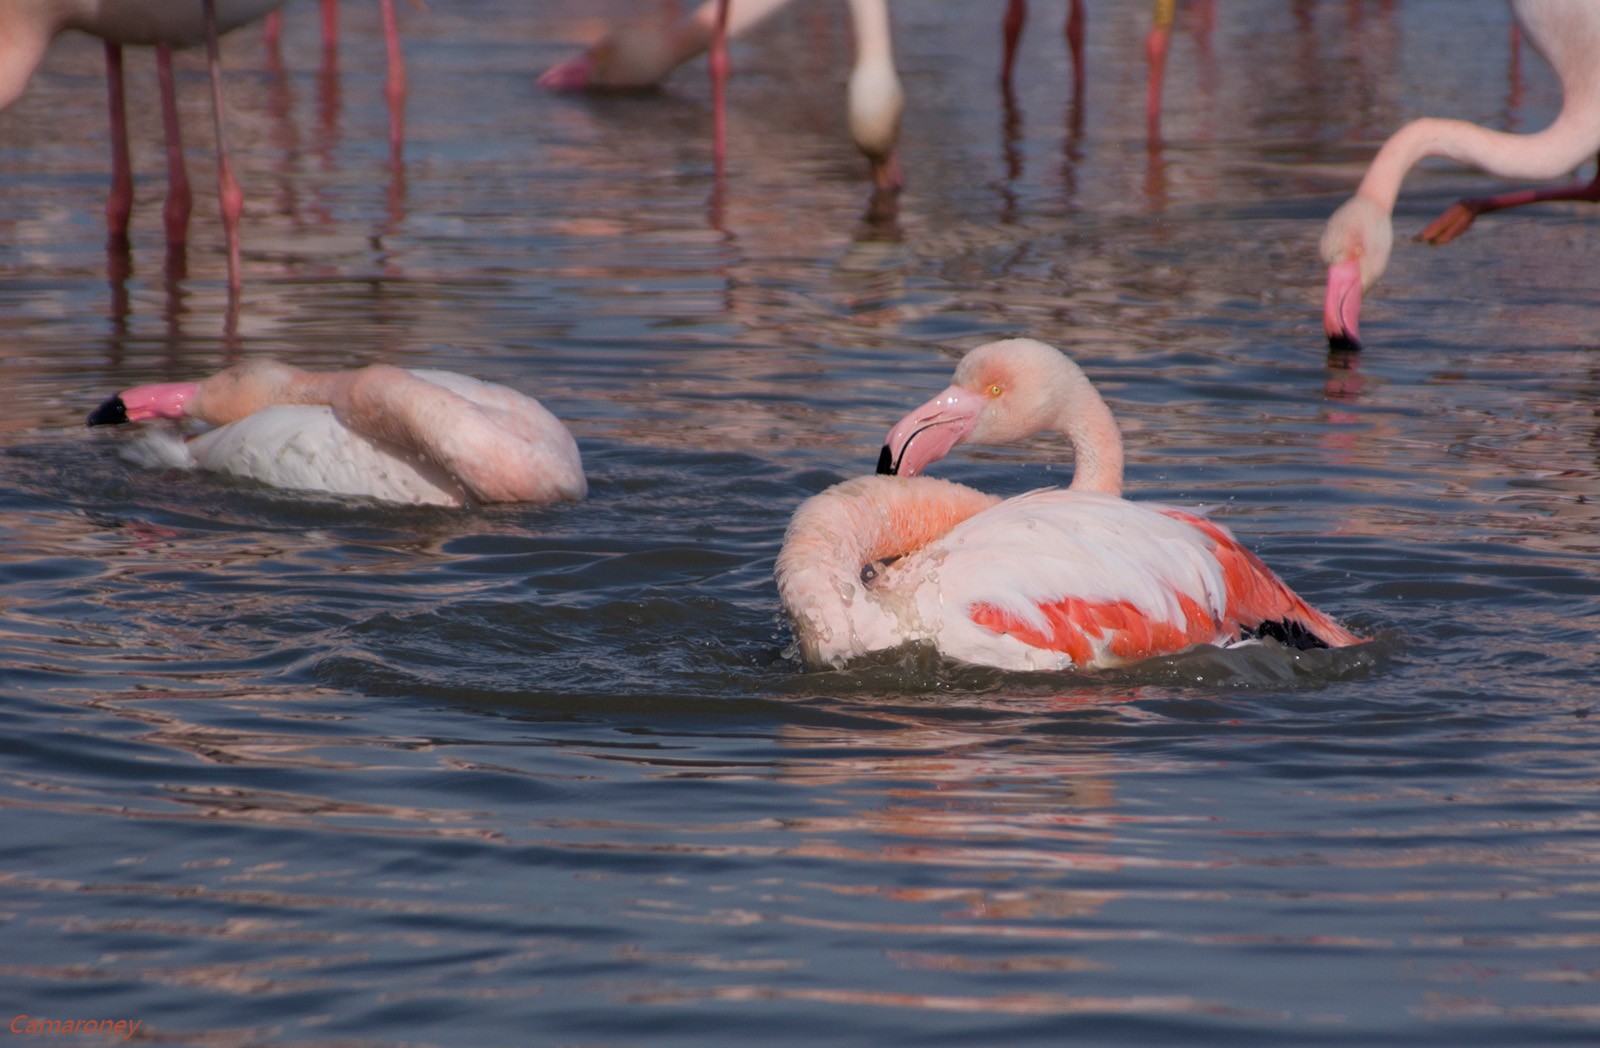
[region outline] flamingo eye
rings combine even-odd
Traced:
[[[1003,387],[998,383],[993,383],[988,386],[987,392],[990,397],[999,397],[1004,391]]]

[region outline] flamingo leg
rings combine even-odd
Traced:
[[[338,0],[321,0],[320,8],[322,28],[322,35],[325,57],[337,52],[339,41],[339,16]]]
[[[1016,54],[1021,36],[1027,19],[1027,0],[1009,0],[1003,21],[1003,46],[1001,76],[1002,85],[1008,89],[1012,86]]]
[[[1085,83],[1084,48],[1086,33],[1086,17],[1082,0],[1070,0],[1067,19],[1064,31],[1073,65],[1073,77],[1075,97],[1081,97]]]
[[[713,160],[718,171],[722,170],[726,149],[726,90],[731,68],[731,63],[728,52],[727,27],[730,0],[718,0],[716,22],[708,59],[713,95],[714,129]]]
[[[186,244],[188,226],[192,207],[192,192],[186,169],[173,74],[171,49],[163,44],[156,47],[157,68],[168,166],[168,192],[164,213],[169,252]]]
[[[389,110],[391,157],[392,163],[397,165],[402,161],[404,133],[404,112],[407,84],[403,53],[395,13],[394,0],[381,0],[381,5],[388,63],[388,68],[385,91]]]
[[[106,213],[109,237],[114,243],[126,243],[131,216],[133,192],[131,166],[128,143],[122,49],[120,45],[107,42],[105,48],[112,157],[112,180],[106,206]]]
[[[1146,49],[1148,68],[1146,116],[1148,127],[1153,134],[1159,125],[1165,68],[1177,0],[1155,0],[1152,25],[1146,40]]]
[[[243,210],[243,195],[233,171],[225,140],[218,37],[216,22],[215,0],[203,0],[208,62],[210,75],[217,160],[217,175],[220,207],[228,253],[228,281],[231,297],[236,296],[242,286],[239,235],[239,225]]]
[[[1418,235],[1419,239],[1438,246],[1448,243],[1467,231],[1479,215],[1534,203],[1554,201],[1572,201],[1600,203],[1600,166],[1590,182],[1543,189],[1518,190],[1492,196],[1459,200],[1431,223]]]

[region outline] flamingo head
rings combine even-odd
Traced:
[[[1357,194],[1340,207],[1329,219],[1321,240],[1321,253],[1328,270],[1324,307],[1325,333],[1332,349],[1360,350],[1359,323],[1362,293],[1375,283],[1386,269],[1392,248],[1393,232],[1389,211],[1367,196]]]
[[[185,417],[187,404],[199,386],[196,382],[145,385],[131,388],[106,400],[88,415],[87,425],[91,426],[133,423],[158,418],[175,419]]]
[[[885,440],[876,472],[913,477],[961,443],[998,444],[1014,442],[1055,424],[1064,397],[1063,384],[1075,376],[1088,383],[1074,364],[1057,349],[1032,339],[1009,339],[986,344],[968,353],[958,366],[950,386],[896,423]]]

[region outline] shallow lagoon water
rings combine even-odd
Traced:
[[[98,44],[64,37],[21,102],[0,117],[0,335],[8,397],[0,456],[0,808],[0,1016],[139,1019],[142,1039],[205,1044],[1107,1044],[1526,1045],[1594,1042],[1600,1020],[1600,869],[1594,724],[1600,554],[1596,215],[1574,206],[1495,216],[1444,250],[1403,241],[1364,318],[1365,354],[1331,361],[1320,343],[1319,229],[1388,130],[1423,112],[1536,129],[1560,106],[1555,78],[1527,51],[1514,62],[1502,2],[1391,3],[1182,5],[1159,134],[1143,122],[1142,5],[1090,4],[1086,92],[1075,100],[1057,12],[1036,3],[1013,104],[997,88],[998,12],[935,0],[896,0],[897,53],[912,102],[903,139],[910,183],[896,223],[866,221],[864,169],[843,135],[844,11],[808,4],[736,48],[728,165],[715,177],[703,67],[684,69],[661,94],[584,100],[539,93],[533,76],[631,5],[485,1],[401,10],[413,80],[403,165],[388,158],[377,12],[348,4],[337,78],[321,71],[314,10],[291,5],[279,67],[251,29],[225,42],[232,135],[247,195],[244,300],[228,315],[214,201],[201,191],[186,272],[169,273],[161,240],[159,121],[136,115],[137,206],[129,272],[113,274],[100,227],[106,167]],[[1029,676],[959,668],[911,651],[843,672],[808,673],[792,660],[770,573],[788,514],[809,493],[871,467],[887,426],[942,385],[962,349],[1022,332],[1069,347],[1109,398],[1128,436],[1130,495],[1208,508],[1309,599],[1375,641],[1344,652],[1198,651],[1113,673]],[[81,428],[99,399],[133,383],[191,377],[258,353],[319,367],[385,360],[464,371],[536,394],[575,430],[592,483],[583,504],[444,512],[303,497],[129,462],[130,434]],[[958,452],[940,474],[1007,494],[1068,480],[1071,466],[1047,436],[1024,447]],[[1396,220],[1402,236],[1488,180],[1431,164],[1410,180]],[[210,185],[202,72],[183,59],[195,183]],[[153,63],[137,55],[129,89],[153,111]]]

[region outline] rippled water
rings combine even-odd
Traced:
[[[1493,218],[1442,251],[1404,241],[1365,318],[1366,355],[1330,362],[1320,344],[1319,228],[1388,129],[1425,111],[1534,129],[1560,105],[1554,77],[1528,52],[1514,65],[1501,2],[1235,4],[1181,6],[1163,123],[1153,139],[1143,121],[1142,4],[1090,4],[1087,92],[1075,101],[1056,6],[1035,4],[1014,106],[997,90],[998,10],[937,0],[895,0],[910,182],[898,223],[873,224],[839,110],[849,46],[842,10],[808,4],[736,50],[729,165],[713,178],[704,67],[685,69],[661,95],[578,100],[539,93],[533,75],[632,4],[402,4],[412,82],[404,166],[389,165],[376,10],[348,3],[337,78],[320,73],[315,10],[292,5],[279,69],[252,28],[226,41],[232,132],[248,197],[244,300],[228,317],[215,204],[202,192],[185,276],[164,271],[158,120],[136,116],[139,195],[130,275],[109,276],[100,217],[106,168],[98,45],[64,37],[21,103],[0,117],[0,362],[8,393],[0,458],[0,1009],[0,1017],[127,1018],[150,1040],[214,1044],[1592,1044],[1600,1031],[1600,846],[1594,728],[1600,498],[1595,214],[1561,206]],[[1198,651],[1117,673],[1028,677],[942,665],[914,654],[846,672],[806,673],[788,655],[771,570],[792,507],[827,484],[870,469],[887,425],[943,385],[960,350],[1017,332],[1072,346],[1126,429],[1133,496],[1209,507],[1309,599],[1376,641],[1344,652]],[[113,390],[267,354],[317,367],[385,360],[458,369],[539,395],[578,434],[592,485],[584,504],[444,512],[312,499],[130,464],[127,433],[83,430],[83,414]],[[1026,447],[957,453],[941,474],[1007,494],[1066,480],[1070,467],[1046,437]],[[1407,183],[1402,233],[1487,181],[1433,166]],[[212,177],[200,64],[182,63],[197,185]],[[129,89],[153,110],[151,61],[136,55]]]

